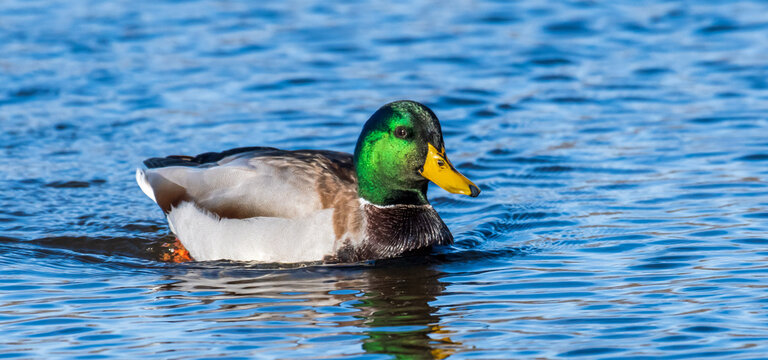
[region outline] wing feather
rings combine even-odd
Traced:
[[[303,150],[285,151],[272,148],[238,148],[219,153],[205,153],[195,157],[181,156],[148,159],[145,163],[149,168],[137,170],[137,181],[144,192],[158,204],[166,213],[183,201],[188,201],[223,218],[246,218],[262,216],[292,218],[306,216],[315,211],[329,207],[328,196],[335,193],[342,194],[356,193],[356,180],[350,154],[326,151]],[[328,188],[328,184],[333,184],[332,188]]]

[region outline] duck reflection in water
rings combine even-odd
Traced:
[[[367,278],[367,292],[357,307],[366,313],[362,325],[371,329],[365,333],[370,337],[363,343],[363,348],[370,353],[394,354],[399,358],[431,358],[442,359],[453,353],[453,347],[460,345],[450,340],[448,331],[441,330],[439,322],[438,308],[430,305],[444,290],[446,285],[438,280],[443,274],[428,266],[403,266],[388,268],[380,268]]]
[[[448,285],[439,279],[444,275],[431,265],[407,263],[394,261],[385,266],[327,266],[280,270],[217,267],[206,269],[192,269],[182,274],[170,276],[171,282],[157,289],[161,298],[182,300],[188,307],[197,308],[196,304],[207,304],[209,309],[203,312],[217,313],[213,321],[218,322],[208,331],[216,331],[226,327],[232,330],[229,334],[244,334],[275,333],[275,324],[281,324],[281,334],[295,333],[295,337],[283,339],[294,346],[297,340],[336,335],[363,334],[362,347],[366,353],[386,354],[405,359],[444,359],[462,347],[450,339],[450,332],[441,329],[438,308],[429,304],[439,297]],[[159,306],[157,313],[170,317],[180,316],[178,305]],[[325,330],[308,334],[299,332],[309,324]],[[344,347],[334,345],[340,352]],[[229,311],[234,317],[225,316]],[[340,354],[351,354],[345,350]]]

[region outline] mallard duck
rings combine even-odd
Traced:
[[[315,262],[353,262],[394,257],[436,245],[444,245],[453,243],[452,234],[427,199],[428,180],[449,192],[476,197],[480,192],[478,187],[455,169],[447,157],[439,121],[428,107],[413,101],[397,101],[382,106],[365,122],[353,154],[320,150],[281,150],[269,147],[247,147],[193,156],[172,156],[146,159],[136,173],[137,182],[144,193],[159,205],[166,215],[171,230],[193,258],[199,261],[223,259],[280,263]]]

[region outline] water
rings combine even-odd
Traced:
[[[0,3],[0,324],[0,357],[37,358],[448,358],[567,358],[608,359],[705,358],[758,359],[768,354],[768,17],[768,4],[756,1],[714,2],[473,1],[380,3],[340,2],[161,1],[7,0]],[[156,261],[158,245],[170,238],[162,214],[134,183],[133,169],[145,158],[170,154],[192,154],[250,145],[351,151],[364,120],[383,103],[404,98],[423,101],[439,114],[453,163],[484,190],[478,199],[452,195],[432,186],[429,196],[456,237],[456,244],[427,256],[359,265],[298,267],[221,262],[174,265]]]

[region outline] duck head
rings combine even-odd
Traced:
[[[365,124],[357,143],[354,154],[354,163],[358,179],[358,192],[360,197],[376,205],[390,205],[401,204],[422,205],[429,204],[426,196],[429,180],[449,192],[476,197],[480,192],[478,187],[455,169],[446,156],[444,143],[439,121],[435,115],[428,107],[413,101],[396,101],[383,106],[374,113]]]

